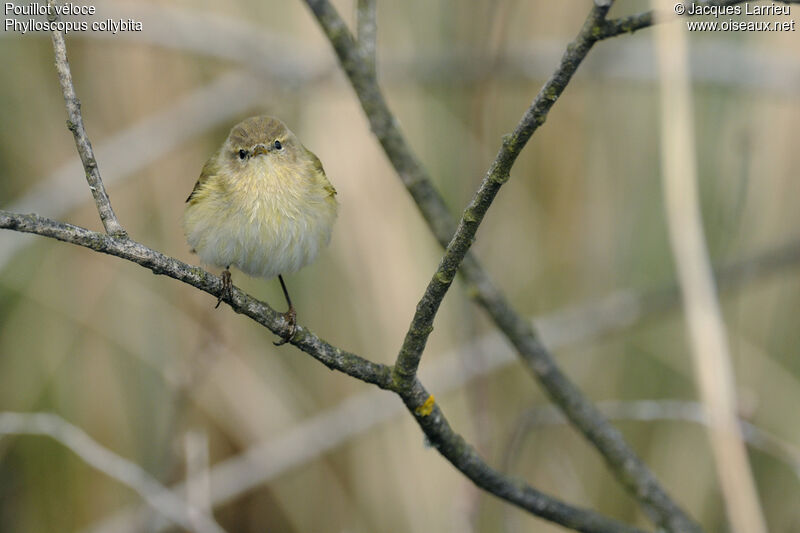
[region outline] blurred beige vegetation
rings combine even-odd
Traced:
[[[441,252],[377,143],[323,33],[302,2],[116,2],[96,1],[100,18],[137,18],[145,23],[142,34],[68,34],[68,51],[86,125],[116,212],[133,239],[195,265],[179,224],[184,202],[206,159],[242,117],[264,112],[279,116],[320,159],[339,194],[341,209],[331,245],[316,263],[287,278],[301,323],[335,345],[390,365]],[[273,348],[269,332],[198,291],[124,261],[35,236],[1,232],[0,245],[0,411],[55,412],[168,486],[186,479],[188,449],[207,446],[210,466],[280,437],[373,387],[330,371],[293,347]],[[674,280],[659,179],[658,98],[650,29],[599,43],[518,161],[480,231],[474,249],[516,308],[531,316],[553,313],[625,289],[657,288]],[[378,73],[404,133],[456,214],[465,206],[497,151],[502,133],[511,131],[585,18],[589,1],[409,1],[378,4]],[[387,393],[373,404],[387,415],[367,424],[369,409],[344,414],[330,430],[346,433],[328,450],[324,433],[306,444],[325,448],[292,463],[292,446],[264,459],[263,470],[277,469],[269,479],[215,507],[216,518],[227,531],[425,532],[430,531],[563,531],[481,492],[425,444],[417,426]],[[698,164],[706,235],[715,264],[729,263],[799,239],[800,37],[797,33],[692,34]],[[800,277],[790,268],[721,294],[744,418],[782,441],[796,462],[751,449],[750,457],[770,531],[800,529],[800,367],[799,346]],[[565,425],[534,427],[519,447],[508,448],[523,411],[549,403],[527,372],[511,359],[467,382],[446,388],[447,374],[429,386],[452,423],[488,460],[549,493],[628,522],[648,524],[582,437]],[[10,209],[24,198],[26,210],[94,229],[101,228],[68,132],[48,34],[0,34],[0,207]],[[140,503],[139,495],[87,465],[53,440],[30,436],[0,438],[0,531],[95,531],[120,510]],[[626,401],[645,399],[695,400],[697,396],[683,318],[675,309],[609,335],[562,347],[556,353],[566,371],[591,399]],[[710,531],[722,531],[725,518],[704,428],[686,421],[615,422],[674,497]],[[499,341],[487,352],[474,344],[494,330],[457,284],[443,305],[421,367],[423,377],[445,354],[456,352],[457,368],[480,369],[510,349]],[[124,137],[112,151],[109,141],[184,105],[209,86],[219,89],[201,110],[160,122],[145,135]],[[250,279],[235,270],[233,283],[283,311],[279,283]],[[647,2],[619,1],[613,16],[645,10]],[[356,1],[336,1],[337,8],[352,24]],[[69,177],[61,186],[47,181],[60,171]],[[236,31],[251,51],[226,37]],[[58,201],[72,195],[78,202],[65,208]],[[140,530],[160,524],[154,517]]]

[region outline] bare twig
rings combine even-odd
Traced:
[[[684,28],[664,23],[656,28],[657,57],[662,80],[661,97],[662,180],[670,240],[682,295],[700,393],[708,412],[711,446],[731,528],[735,532],[767,533],[766,526],[736,415],[735,381],[725,327],[718,301],[702,225],[698,191],[691,91],[689,77],[687,33]],[[654,5],[665,6],[667,0],[653,0]]]
[[[398,393],[409,408],[428,439],[453,465],[480,487],[536,515],[585,533],[616,532],[634,532],[638,530],[590,510],[566,504],[519,481],[508,477],[491,468],[449,425],[443,414],[418,380],[410,389],[399,390],[394,385],[390,367],[373,362],[329,344],[298,324],[292,343],[328,367],[360,380]],[[10,213],[0,210],[0,228],[42,235],[128,260],[149,269],[154,273],[177,279],[215,296],[222,290],[222,280],[198,267],[194,267],[149,248],[130,239],[121,240],[76,226],[55,221],[34,214],[26,215]],[[233,286],[230,304],[235,312],[244,314],[275,333],[286,330],[285,317],[265,304]],[[427,409],[420,409],[414,405],[426,405]]]
[[[127,233],[119,222],[111,206],[110,200],[105,190],[94,155],[91,144],[85,130],[80,109],[81,104],[75,92],[68,61],[63,33],[58,29],[54,28],[52,32],[52,41],[55,54],[55,63],[66,106],[68,116],[67,127],[72,133],[85,171],[85,175],[96,204],[102,222],[107,234],[117,238],[127,238]],[[51,13],[49,20],[55,21],[60,19],[53,7],[53,0],[48,0],[48,6]]]
[[[0,435],[19,435],[23,434],[48,436],[71,450],[88,464],[130,488],[140,495],[151,507],[185,529],[207,533],[224,533],[223,529],[216,523],[211,515],[191,507],[174,493],[162,485],[138,465],[117,455],[99,444],[79,428],[52,414],[44,413],[19,413],[5,412],[0,414]]]
[[[471,253],[465,252],[460,270],[469,284],[468,291],[487,312],[516,348],[520,356],[554,401],[563,408],[568,418],[600,452],[613,472],[642,505],[655,522],[671,531],[697,532],[700,528],[667,494],[653,475],[612,425],[608,423],[559,368],[551,355],[538,339],[531,325],[514,310]],[[361,60],[359,48],[342,19],[328,0],[306,0],[332,45],[368,117],[372,130],[438,241],[447,247],[456,231],[456,226],[441,196],[406,142],[385,100],[375,77]],[[567,48],[559,68],[540,94],[541,102],[528,110],[535,118],[518,138],[508,138],[500,151],[509,153],[500,158],[500,163],[510,165],[533,130],[545,120],[547,113],[596,39],[594,35],[608,8],[594,5],[577,39]],[[406,340],[409,355],[400,357],[400,368],[394,375],[408,388],[418,363],[418,356],[411,355],[423,347],[430,330],[428,317],[433,315],[453,276],[448,272],[458,266],[458,260],[444,263],[443,274],[437,271],[421,304]],[[476,205],[490,202],[503,180],[503,166],[490,170],[487,194],[479,199]],[[403,398],[411,412],[424,406],[428,398],[410,394]],[[476,230],[479,217],[473,223],[469,208],[463,218],[470,232]],[[454,244],[452,259],[463,253],[460,244]]]

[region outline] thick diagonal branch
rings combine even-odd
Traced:
[[[461,271],[469,286],[468,291],[488,313],[499,328],[514,345],[522,360],[535,375],[554,402],[560,406],[570,421],[599,451],[615,475],[658,524],[671,531],[694,532],[701,530],[667,494],[647,467],[624,440],[621,435],[594,407],[557,366],[552,356],[538,339],[531,325],[514,310],[471,253],[464,254]],[[446,248],[455,234],[456,226],[441,196],[433,185],[431,179],[413,154],[386,102],[374,76],[360,58],[360,51],[350,31],[328,0],[305,0],[328,37],[364,109],[372,130],[438,241]],[[573,72],[585,55],[574,56],[575,43],[568,47],[558,72]],[[557,96],[545,93],[546,103],[537,119],[537,125],[541,124]],[[596,5],[588,17],[590,22],[600,12]],[[448,275],[444,275],[440,281],[449,285]],[[424,336],[429,328],[421,328],[418,333]],[[599,30],[595,23],[592,34]],[[586,53],[592,45],[587,43]]]
[[[55,63],[66,106],[68,118],[67,127],[72,132],[81,161],[85,171],[85,175],[96,204],[101,220],[107,233],[115,237],[122,238],[127,237],[127,233],[119,222],[113,210],[108,196],[105,190],[91,144],[85,130],[80,109],[81,105],[76,94],[67,57],[66,48],[63,34],[59,29],[53,29],[51,37],[55,54]],[[54,21],[59,19],[53,8],[53,0],[48,0],[48,6],[52,13],[49,20]]]

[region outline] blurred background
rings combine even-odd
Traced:
[[[329,370],[293,347],[274,348],[270,332],[192,288],[118,259],[44,238],[0,231],[0,411],[55,413],[171,488],[192,476],[187,499],[199,509],[212,508],[221,527],[234,532],[563,531],[478,490],[425,442],[419,429],[394,396]],[[180,228],[184,202],[206,160],[238,120],[260,112],[279,116],[322,161],[342,204],[331,245],[315,263],[286,279],[302,323],[333,344],[383,363],[392,364],[411,317],[442,253],[372,135],[362,110],[313,16],[302,1],[96,1],[97,15],[81,20],[136,19],[143,32],[72,32],[65,40],[84,120],[116,212],[133,240],[196,265]],[[539,321],[545,339],[570,377],[604,408],[674,497],[710,531],[725,531],[725,516],[700,409],[683,317],[671,288],[675,275],[664,218],[659,156],[658,87],[651,29],[598,43],[519,160],[478,234],[474,251],[519,311]],[[692,33],[691,54],[699,176],[706,235],[714,265],[739,265],[720,290],[735,368],[741,415],[748,423],[750,459],[770,531],[800,531],[800,340],[799,213],[800,41],[798,33]],[[456,215],[466,205],[499,147],[501,135],[512,130],[582,24],[591,2],[528,0],[378,2],[378,74],[404,133]],[[560,498],[645,527],[650,525],[583,438],[554,415],[543,392],[457,282],[444,302],[422,363],[422,378],[456,428],[492,464]],[[68,129],[48,33],[0,32],[0,209],[38,214],[102,230]],[[93,468],[52,438],[8,435],[0,438],[0,531],[180,531],[144,504],[133,490]],[[278,281],[253,280],[234,270],[234,283],[282,311],[284,305]],[[611,17],[647,10],[649,2],[619,0]],[[336,1],[338,10],[353,28],[356,1]]]

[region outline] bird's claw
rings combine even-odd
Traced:
[[[215,309],[218,308],[222,301],[226,299],[230,301],[232,298],[232,285],[231,274],[230,270],[227,269],[223,271],[221,276],[222,280],[222,289],[218,297],[217,305],[215,305]]]
[[[290,307],[288,311],[282,315],[287,322],[288,325],[285,336],[284,334],[279,341],[275,341],[272,343],[276,346],[280,346],[285,344],[290,341],[296,332],[297,328],[296,317],[296,313],[294,308]]]

